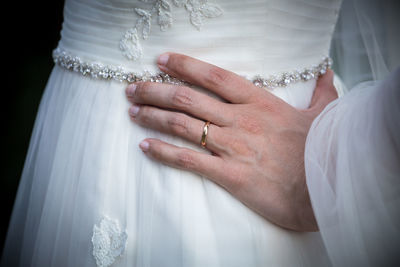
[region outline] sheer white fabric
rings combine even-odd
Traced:
[[[399,266],[400,262],[399,252],[400,242],[400,120],[400,67],[383,83],[374,82],[364,83],[351,90],[349,94],[329,104],[313,123],[307,138],[305,160],[307,183],[317,221],[331,260],[334,266]]]
[[[262,218],[215,184],[198,175],[164,166],[144,156],[137,144],[146,137],[155,137],[176,145],[188,147],[202,151],[199,146],[174,137],[143,128],[131,122],[127,113],[129,105],[124,93],[126,84],[93,79],[55,67],[48,82],[37,117],[11,221],[3,258],[3,266],[96,266],[97,255],[106,247],[106,260],[100,261],[119,266],[330,266],[320,233],[297,233],[281,229]],[[155,17],[147,40],[140,40],[144,53],[139,61],[128,60],[119,49],[119,43],[125,32],[134,26],[138,17],[133,8],[147,9],[151,1],[118,0],[66,0],[62,36],[59,47],[85,60],[123,66],[126,70],[140,72],[146,70],[157,71],[155,61],[160,52],[171,51],[188,54],[243,75],[269,75],[308,67],[319,62],[322,56],[329,54],[329,46],[341,1],[297,0],[212,1],[222,10],[222,15],[205,20],[200,32],[193,26],[185,8],[175,6],[169,1],[173,19],[172,25],[162,32]],[[297,108],[308,108],[315,85],[315,79],[271,91]],[[102,218],[109,218],[117,223],[94,235],[101,226]]]
[[[368,81],[382,80],[400,64],[400,51],[397,44],[399,43],[400,33],[399,27],[400,21],[398,14],[400,11],[400,2],[393,0],[385,0],[381,1],[369,0],[344,0],[342,5],[331,46],[331,55],[334,61],[334,67],[335,73],[339,75],[349,90],[361,82]]]
[[[399,68],[388,78],[389,71],[400,65],[400,51],[396,48],[398,41],[398,26],[400,21],[397,15],[400,9],[399,3],[394,1],[346,0],[343,4],[332,46],[335,72],[339,73],[350,93],[330,104],[314,122],[308,135],[305,156],[307,182],[313,206],[323,239],[333,266],[399,266],[400,228],[400,213],[398,208],[400,203],[400,132],[399,115],[400,91]],[[384,83],[378,80],[387,79]]]

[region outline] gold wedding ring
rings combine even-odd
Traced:
[[[210,126],[210,121],[207,121],[204,126],[203,128],[203,132],[201,140],[201,144],[204,149],[206,146],[206,140],[208,132],[209,124]]]

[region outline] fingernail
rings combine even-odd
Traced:
[[[127,95],[132,96],[133,96],[136,90],[137,85],[135,84],[131,84],[127,87],[126,91]]]
[[[158,64],[161,65],[165,66],[167,63],[169,58],[169,54],[167,53],[163,53],[165,54],[160,55],[158,59]]]
[[[132,105],[129,109],[129,114],[132,116],[136,116],[139,111],[140,108],[138,106],[134,105]]]
[[[139,146],[142,150],[143,151],[147,151],[149,147],[149,143],[146,141],[142,141],[139,145]]]

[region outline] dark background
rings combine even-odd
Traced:
[[[1,150],[1,170],[0,182],[2,214],[0,234],[0,256],[3,249],[5,237],[17,189],[29,143],[31,133],[41,97],[53,65],[51,54],[58,42],[63,18],[62,13],[64,1],[55,0],[51,1],[4,1],[13,3],[1,4],[2,15],[1,30],[2,35],[1,42],[2,47],[1,98]]]

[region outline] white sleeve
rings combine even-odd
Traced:
[[[383,82],[377,82],[360,84],[346,95],[329,104],[321,114],[314,120],[307,138],[305,156],[306,180],[316,218],[333,266],[400,266],[400,67]]]

